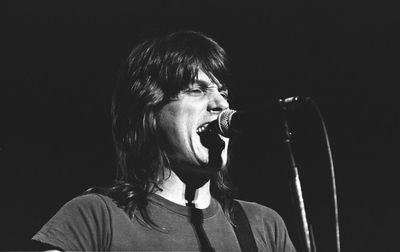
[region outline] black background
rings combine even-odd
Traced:
[[[0,247],[6,249],[25,249],[28,240],[63,204],[89,187],[108,184],[114,175],[114,157],[111,137],[109,107],[117,69],[121,61],[140,38],[160,32],[189,29],[205,32],[221,44],[230,55],[233,77],[231,107],[241,109],[264,106],[276,98],[297,95],[312,97],[321,110],[329,133],[336,171],[342,247],[343,251],[396,251],[398,234],[398,206],[397,185],[399,122],[397,94],[399,59],[399,1],[359,1],[355,0],[325,1],[216,1],[76,1],[11,1],[7,2],[5,28],[2,33],[4,65],[1,84],[0,155],[2,204]],[[288,186],[289,167],[286,150],[277,129],[267,126],[255,128],[234,140],[233,151],[232,177],[239,189],[239,198],[258,202],[277,210],[285,220],[294,243],[298,246],[298,237]],[[290,115],[290,123],[294,136],[294,151],[302,182],[308,214],[314,229],[318,251],[335,251],[331,182],[328,157],[319,120],[311,105],[307,104]],[[258,119],[268,125],[268,115]]]

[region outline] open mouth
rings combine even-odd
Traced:
[[[200,137],[200,141],[203,146],[207,148],[211,151],[214,151],[221,152],[225,145],[224,141],[220,138],[219,134],[213,130],[210,123],[206,123],[198,127],[196,131],[197,133]]]
[[[207,149],[208,153],[208,162],[207,167],[211,168],[216,171],[220,169],[222,164],[222,159],[221,154],[225,147],[225,143],[222,139],[220,135],[214,130],[212,128],[210,123],[205,123],[196,129],[196,131],[199,136],[201,145]]]

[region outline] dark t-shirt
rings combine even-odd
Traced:
[[[121,209],[108,197],[97,194],[89,194],[75,198],[64,205],[42,228],[32,239],[55,246],[64,250],[79,250],[144,251],[200,251],[200,246],[195,229],[190,221],[189,208],[169,201],[157,195],[150,195],[148,209],[151,219],[162,229],[158,230],[143,223],[139,215],[130,219],[126,213]],[[283,220],[276,212],[264,206],[252,202],[239,201],[249,219],[250,224],[259,251],[295,251],[289,237]],[[217,251],[240,251],[240,247],[231,224],[227,220],[220,205],[216,200],[212,199],[210,206],[201,211],[203,218],[202,227],[212,247]]]

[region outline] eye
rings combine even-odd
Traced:
[[[225,90],[219,90],[220,95],[226,99],[228,99],[228,90],[224,89]]]
[[[193,87],[186,89],[185,92],[186,93],[190,94],[188,95],[197,96],[201,96],[205,94],[205,90],[201,89],[203,88],[197,87]]]

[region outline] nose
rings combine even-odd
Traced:
[[[214,92],[211,96],[208,105],[208,110],[212,112],[218,112],[218,113],[224,110],[229,108],[229,104],[225,97],[224,97],[218,92]]]

